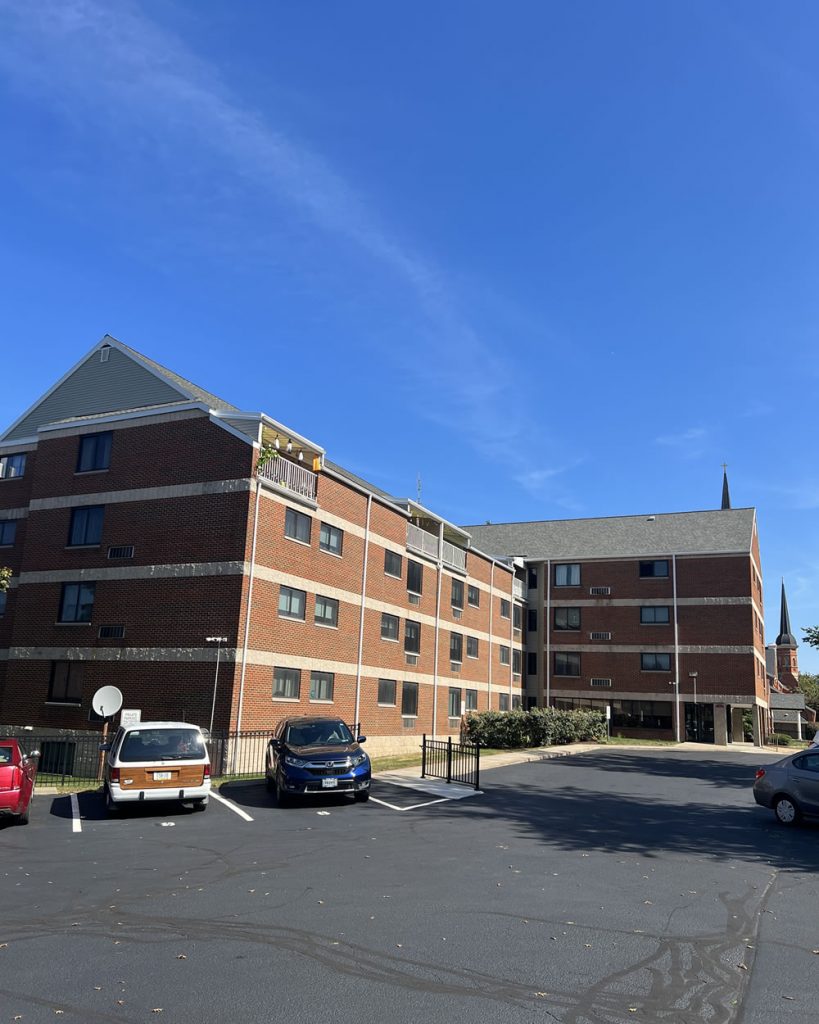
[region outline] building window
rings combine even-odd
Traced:
[[[510,601],[501,597],[500,602],[500,617],[502,618],[509,619],[510,617],[511,608]]]
[[[500,693],[499,696],[499,711],[509,711],[509,695],[506,693]]]
[[[554,610],[554,629],[563,631],[570,630],[580,630],[581,626],[581,615],[580,608],[568,607],[556,607]]]
[[[322,522],[320,526],[320,536],[319,545],[320,549],[327,552],[338,556],[342,556],[343,536],[343,530]]]
[[[0,523],[0,546],[11,546],[15,543],[17,523],[16,520],[2,520]]]
[[[384,570],[385,574],[398,578],[402,578],[402,564],[403,560],[401,555],[390,550],[385,550],[385,555]]]
[[[415,682],[404,682],[402,685],[402,693],[401,712],[402,716],[411,717],[416,717],[418,712],[418,684]]]
[[[479,658],[479,642],[478,638],[469,636],[467,639],[467,657],[475,659]]]
[[[538,583],[538,575],[536,569],[529,567],[527,570],[527,585],[528,589],[537,589]]]
[[[0,617],[2,617],[5,613],[7,605],[7,598],[8,596],[7,591],[0,591]]]
[[[478,691],[474,689],[467,689],[465,692],[465,711],[476,711],[478,707]]]
[[[538,614],[536,609],[527,609],[527,632],[536,632],[538,627]]]
[[[311,527],[312,521],[310,517],[291,508],[287,508],[285,520],[285,536],[306,544],[310,544],[311,536]]]
[[[409,592],[417,594],[422,594],[423,575],[423,565],[415,561],[408,559],[407,588]]]
[[[580,586],[580,564],[577,563],[555,564],[555,575],[554,582],[556,587],[576,586]]]
[[[386,613],[382,613],[381,624],[381,638],[387,640],[398,641],[399,637],[399,617]]]
[[[91,621],[95,595],[95,583],[77,582],[79,583],[64,583],[62,587],[58,621],[62,623],[78,622],[86,623]]]
[[[450,687],[448,695],[448,718],[458,718],[461,714],[461,689]]]
[[[378,685],[377,704],[384,706],[395,706],[396,702],[396,681],[389,679],[378,679]]]
[[[317,594],[315,604],[315,613],[314,620],[316,624],[331,627],[338,627],[338,616],[339,604],[338,600],[327,597]]]
[[[639,562],[639,576],[642,578],[666,578],[669,574],[669,565],[668,560],[649,560]]]
[[[48,701],[62,703],[81,704],[82,698],[82,681],[83,663],[68,661],[52,661],[51,666]]]
[[[520,675],[522,668],[522,652],[518,649],[513,649],[512,654],[512,664],[513,674]]]
[[[0,479],[8,479],[20,477],[24,476],[26,461],[26,453],[16,453],[0,457]]]
[[[473,607],[480,607],[480,591],[478,587],[471,585],[469,585],[467,589],[467,596],[468,604]]]
[[[451,604],[453,608],[463,609],[464,603],[464,586],[462,581],[453,578],[451,581]]]
[[[499,648],[499,653],[500,663],[503,665],[510,665],[510,647],[501,645]]]
[[[273,689],[272,693],[273,699],[299,699],[300,693],[300,678],[301,674],[300,670],[280,667],[274,667]]]
[[[334,673],[315,670],[311,672],[310,683],[310,700],[315,701],[332,702],[334,690]]]
[[[109,469],[112,443],[112,432],[101,432],[80,437],[78,458],[76,472],[82,472],[104,470]]]
[[[404,633],[404,648],[406,653],[416,654],[420,654],[421,624],[418,622],[406,619]]]
[[[641,624],[669,624],[670,620],[670,608],[667,606],[642,606],[640,609],[640,620]]]
[[[281,585],[280,590],[278,608],[278,613],[280,617],[284,617],[301,620],[305,620],[306,592]]]
[[[520,631],[522,627],[522,608],[518,605],[513,605],[513,629]]]
[[[667,653],[641,653],[641,671],[658,671],[669,672],[671,665],[671,656]]]
[[[537,653],[531,651],[527,653],[527,675],[537,675]]]
[[[71,515],[68,542],[68,546],[99,545],[101,540],[104,510],[104,506],[86,506],[73,509]]]
[[[556,676],[571,676],[576,677],[580,676],[580,653],[572,652],[555,652],[554,659],[554,671]]]
[[[463,659],[463,634],[452,632],[450,634],[450,661],[460,663]]]

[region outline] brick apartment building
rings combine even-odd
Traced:
[[[521,703],[525,577],[522,563],[483,554],[468,533],[412,501],[400,501],[329,461],[323,448],[264,414],[244,412],[106,336],[0,437],[0,562],[13,570],[12,586],[0,599],[0,724],[74,730],[96,729],[90,698],[100,685],[115,684],[145,719],[180,718],[219,728],[265,730],[292,713],[330,712],[363,724],[374,750],[415,745],[420,733],[456,734],[464,709],[507,709]]]
[[[754,739],[758,743],[767,730],[769,695],[765,667],[764,620],[758,531],[754,508],[731,509],[725,480],[721,510],[594,519],[487,525],[466,528],[478,546],[494,554],[516,555],[527,564],[527,647],[525,693],[527,704],[554,704],[560,707],[610,707],[612,734],[722,742],[743,740],[743,712],[752,710]]]

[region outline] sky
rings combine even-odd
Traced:
[[[819,622],[819,478],[815,460],[818,308],[819,6],[807,0],[781,6],[753,0],[658,5],[655,1],[421,0],[413,4],[199,0],[0,0],[0,312],[3,334],[3,424],[10,424],[107,332],[245,410],[261,410],[326,448],[328,457],[399,497],[417,497],[439,514],[461,524],[672,512],[720,507],[723,462],[727,464],[733,506],[759,509],[768,643],[779,631],[779,582],[784,576],[794,631]],[[819,653],[801,646],[801,670],[819,672]]]

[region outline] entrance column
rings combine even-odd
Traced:
[[[752,709],[753,715],[753,740],[754,746],[762,747],[762,741],[761,707],[755,704]]]
[[[728,740],[726,706],[723,704],[713,704],[714,724],[714,743],[717,745],[727,745]]]
[[[744,708],[732,707],[731,721],[733,742],[740,743],[744,741],[744,727],[743,718]]]

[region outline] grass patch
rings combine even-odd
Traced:
[[[633,746],[671,746],[673,747],[678,745],[675,740],[648,739],[640,739],[629,737],[611,737],[606,741],[602,741],[606,745]]]

